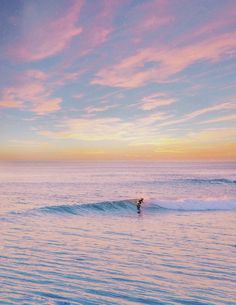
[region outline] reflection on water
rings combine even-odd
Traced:
[[[144,206],[141,215],[137,214],[136,206],[122,203],[115,213],[108,211],[106,204],[102,210],[95,212],[92,208],[89,213],[58,213],[62,205],[79,204],[74,201],[78,193],[82,202],[92,202],[96,197],[96,191],[102,184],[100,177],[89,182],[89,169],[79,172],[78,167],[71,167],[73,178],[78,187],[81,179],[81,189],[69,182],[69,169],[63,169],[66,178],[58,177],[58,170],[51,165],[47,170],[41,168],[36,172],[34,167],[23,172],[19,170],[17,179],[17,168],[14,174],[5,169],[5,179],[1,173],[1,196],[0,275],[0,304],[112,304],[235,304],[236,296],[236,241],[235,237],[236,227],[236,211],[203,211],[179,210],[154,211]],[[124,190],[123,175],[120,169],[116,178],[112,177],[111,172],[116,176],[114,170],[109,167],[104,170],[104,176],[111,176],[110,183],[104,185],[104,189],[99,199],[104,198],[107,191],[107,200],[115,192],[114,188],[116,183],[121,186],[120,190]],[[137,174],[136,181],[145,180],[144,169],[150,185],[151,184],[150,174],[156,186],[156,179],[170,184],[170,178],[165,180],[160,170],[156,175],[151,168],[141,168],[142,176]],[[235,193],[232,185],[224,184],[224,188],[220,185],[219,197],[227,196],[227,200],[232,200]],[[216,184],[211,184],[199,190],[198,199],[207,194],[211,197]],[[195,186],[189,185],[193,193],[186,195],[186,190],[176,192],[185,199],[193,200]],[[133,167],[128,178],[126,167],[126,182],[130,186],[138,169]],[[221,169],[222,177],[232,180],[231,169]],[[185,176],[200,174],[192,167],[192,171],[186,169],[181,178],[185,180]],[[68,199],[61,201],[63,190]],[[56,189],[59,197],[53,198],[52,194]],[[158,193],[164,193],[160,182]],[[85,192],[91,193],[89,198],[83,197]],[[171,190],[171,186],[166,184],[163,188]],[[209,171],[206,175],[217,176]],[[172,189],[171,197],[177,196]],[[53,205],[59,207],[51,209]],[[19,179],[19,175],[25,178]],[[65,185],[61,182],[65,179]]]
[[[194,301],[198,304],[233,304],[236,296],[235,289],[236,256],[235,246],[235,220],[236,212],[209,212],[179,213],[175,212],[151,216],[109,216],[105,215],[73,216],[44,215],[33,218],[26,216],[13,222],[4,222],[0,239],[1,243],[1,259],[0,263],[1,283],[1,304],[24,304],[60,304],[61,299],[71,304],[133,304],[137,303],[146,304],[188,304]]]

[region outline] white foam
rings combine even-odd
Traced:
[[[161,207],[166,209],[177,210],[196,211],[219,210],[236,210],[236,200],[231,199],[227,199],[227,200],[196,200],[173,200],[163,201],[165,200],[157,201],[159,200],[153,201],[153,200],[147,203],[147,206],[151,206],[155,207],[155,205],[157,205]]]

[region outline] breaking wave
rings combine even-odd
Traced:
[[[75,215],[85,215],[97,213],[118,214],[132,214],[137,212],[136,201],[138,200],[132,199],[131,200],[115,201],[107,201],[98,203],[76,204],[70,205],[68,204],[52,206],[47,206],[37,209],[37,212],[49,214],[57,214],[64,215],[68,214]],[[232,200],[212,201],[190,200],[183,200],[179,201],[169,201],[149,202],[145,202],[142,206],[142,211],[145,213],[153,213],[177,211],[215,211],[219,210],[223,211],[232,210],[236,210],[236,202]]]
[[[192,179],[186,179],[185,181],[187,182],[199,184],[235,184],[236,186],[236,180],[232,180],[224,178],[212,179],[201,179],[196,178]]]
[[[49,206],[43,207],[38,209],[38,211],[45,213],[60,214],[72,214],[77,215],[87,213],[85,214],[92,213],[112,213],[125,211],[126,212],[131,211],[131,212],[136,210],[136,201],[138,200],[132,199],[134,200],[112,201],[108,201],[97,203],[78,204],[68,205],[63,205]]]

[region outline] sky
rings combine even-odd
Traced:
[[[184,160],[236,160],[236,0],[98,0],[0,0],[0,160]]]

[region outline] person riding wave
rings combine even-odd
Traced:
[[[145,199],[141,198],[137,201],[137,210],[139,214],[141,211],[141,204],[142,204],[144,200]]]

